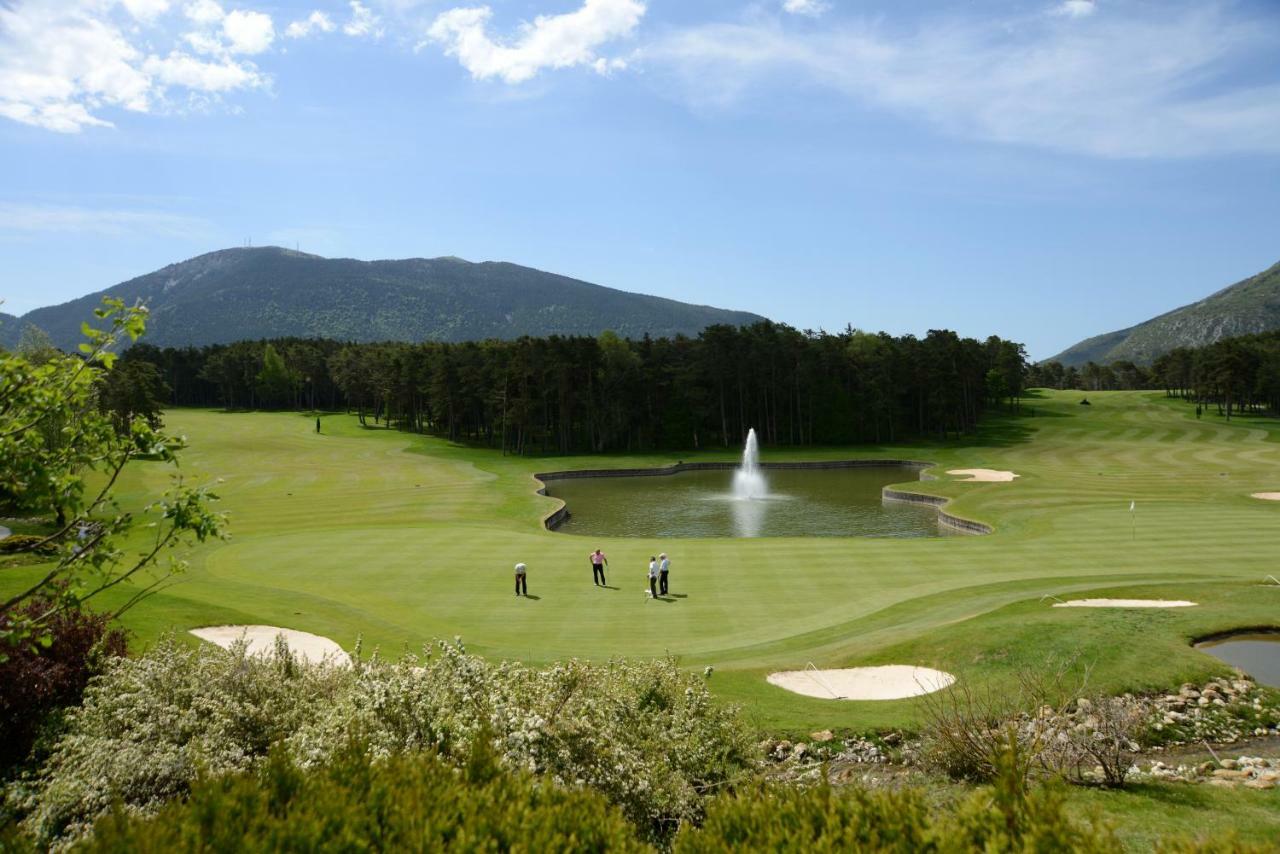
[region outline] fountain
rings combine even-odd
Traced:
[[[733,482],[733,497],[738,500],[760,500],[768,497],[766,478],[760,468],[758,442],[754,428],[748,430],[741,466],[735,471]]]

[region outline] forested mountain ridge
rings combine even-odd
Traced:
[[[17,345],[20,336],[21,320],[17,317],[0,311],[0,347],[11,349]]]
[[[1086,339],[1046,361],[1058,361],[1064,365],[1080,367],[1091,361],[1100,364],[1129,361],[1139,365],[1149,365],[1157,358],[1179,347],[1201,347],[1228,338],[1280,329],[1280,262],[1263,272],[1225,288],[1196,303],[1181,307],[1129,328]]]
[[[36,309],[21,318],[45,330],[58,347],[73,348],[81,341],[80,326],[105,295],[146,302],[151,312],[147,341],[158,346],[199,346],[259,338],[318,337],[354,341],[461,341],[553,335],[595,335],[607,329],[626,337],[692,335],[713,324],[747,325],[764,319],[756,315],[625,292],[505,262],[474,263],[455,258],[367,261],[325,258],[276,247],[230,249],[207,253],[58,306]]]

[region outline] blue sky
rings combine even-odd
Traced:
[[[372,258],[457,255],[473,260],[509,260],[629,290],[754,311],[800,327],[922,333],[937,327],[1023,339],[1035,357],[1199,298],[1280,260],[1280,10],[1273,2],[1066,0],[946,3],[845,0],[536,0],[482,4],[456,0],[0,0],[0,297],[11,314],[62,301],[214,248],[275,243],[329,256]]]

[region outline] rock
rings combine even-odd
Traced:
[[[1247,779],[1251,776],[1248,771],[1240,770],[1235,770],[1223,768],[1214,771],[1212,776],[1216,779],[1238,781]]]
[[[1237,760],[1233,759],[1226,759],[1221,762],[1221,768],[1231,770],[1233,770],[1237,768],[1239,764]]]
[[[1203,762],[1195,769],[1197,774],[1204,776],[1210,775],[1216,768],[1215,763],[1208,761]]]
[[[902,740],[902,735],[897,732],[891,732],[886,735],[882,739],[885,745],[890,746],[896,746],[900,744]]]
[[[1213,778],[1206,780],[1207,784],[1222,787],[1229,787],[1234,788],[1237,784],[1235,781],[1217,778]]]
[[[1273,780],[1266,780],[1259,778],[1244,782],[1243,786],[1248,788],[1262,790],[1268,790],[1277,788],[1277,782]]]
[[[809,751],[809,747],[805,742],[800,742],[795,744],[791,752],[792,758],[798,760],[803,759]]]
[[[1091,701],[1085,698],[1079,698],[1076,703],[1077,708],[1079,711],[1087,714],[1092,711],[1093,706]]]
[[[834,734],[830,729],[811,733],[811,739],[817,742],[828,742],[834,740]]]

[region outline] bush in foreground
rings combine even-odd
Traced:
[[[237,775],[197,783],[186,802],[172,804],[149,819],[118,809],[98,822],[81,850],[97,852],[266,851],[398,851],[471,850],[514,851],[641,851],[646,849],[623,816],[596,793],[561,788],[522,772],[506,773],[480,745],[460,770],[430,754],[405,755],[375,761],[361,745],[353,744],[338,754],[330,765],[307,772],[299,769],[282,751],[276,751],[256,774]]]
[[[733,709],[713,703],[705,680],[681,671],[672,661],[590,664],[574,661],[539,670],[512,663],[492,664],[466,653],[459,644],[441,643],[427,660],[390,665],[376,660],[348,669],[300,666],[283,648],[268,657],[247,656],[243,647],[230,653],[208,646],[188,650],[169,639],[142,657],[118,660],[86,690],[83,706],[69,714],[67,730],[37,777],[11,788],[10,800],[29,832],[43,843],[79,836],[115,802],[140,813],[155,812],[172,799],[186,795],[196,778],[256,769],[277,743],[299,767],[328,766],[353,732],[362,733],[369,754],[382,759],[426,750],[461,766],[478,746],[492,749],[504,766],[543,776],[570,789],[591,788],[617,805],[647,839],[667,840],[681,823],[701,818],[704,799],[754,771],[755,750],[750,732]]]
[[[933,812],[922,790],[872,791],[858,789],[836,790],[825,784],[811,789],[775,788],[722,797],[711,802],[702,828],[687,827],[675,838],[675,854],[709,854],[726,850],[831,852],[848,851],[955,854],[963,852],[1061,852],[1065,854],[1108,854],[1124,850],[1110,828],[1096,821],[1081,822],[1068,817],[1060,792],[1053,788],[1026,791],[1017,756],[1010,751],[997,758],[995,785],[975,790],[969,797],[944,810]]]
[[[46,643],[32,643],[10,648],[0,660],[0,770],[24,761],[40,733],[59,709],[78,703],[90,677],[101,669],[109,658],[125,655],[126,641],[123,632],[109,627],[110,616],[75,609],[60,611],[46,620]],[[37,598],[26,603],[20,610],[20,619],[37,620],[47,611],[56,609],[57,603],[44,598]],[[0,615],[0,635],[4,632],[5,615]]]

